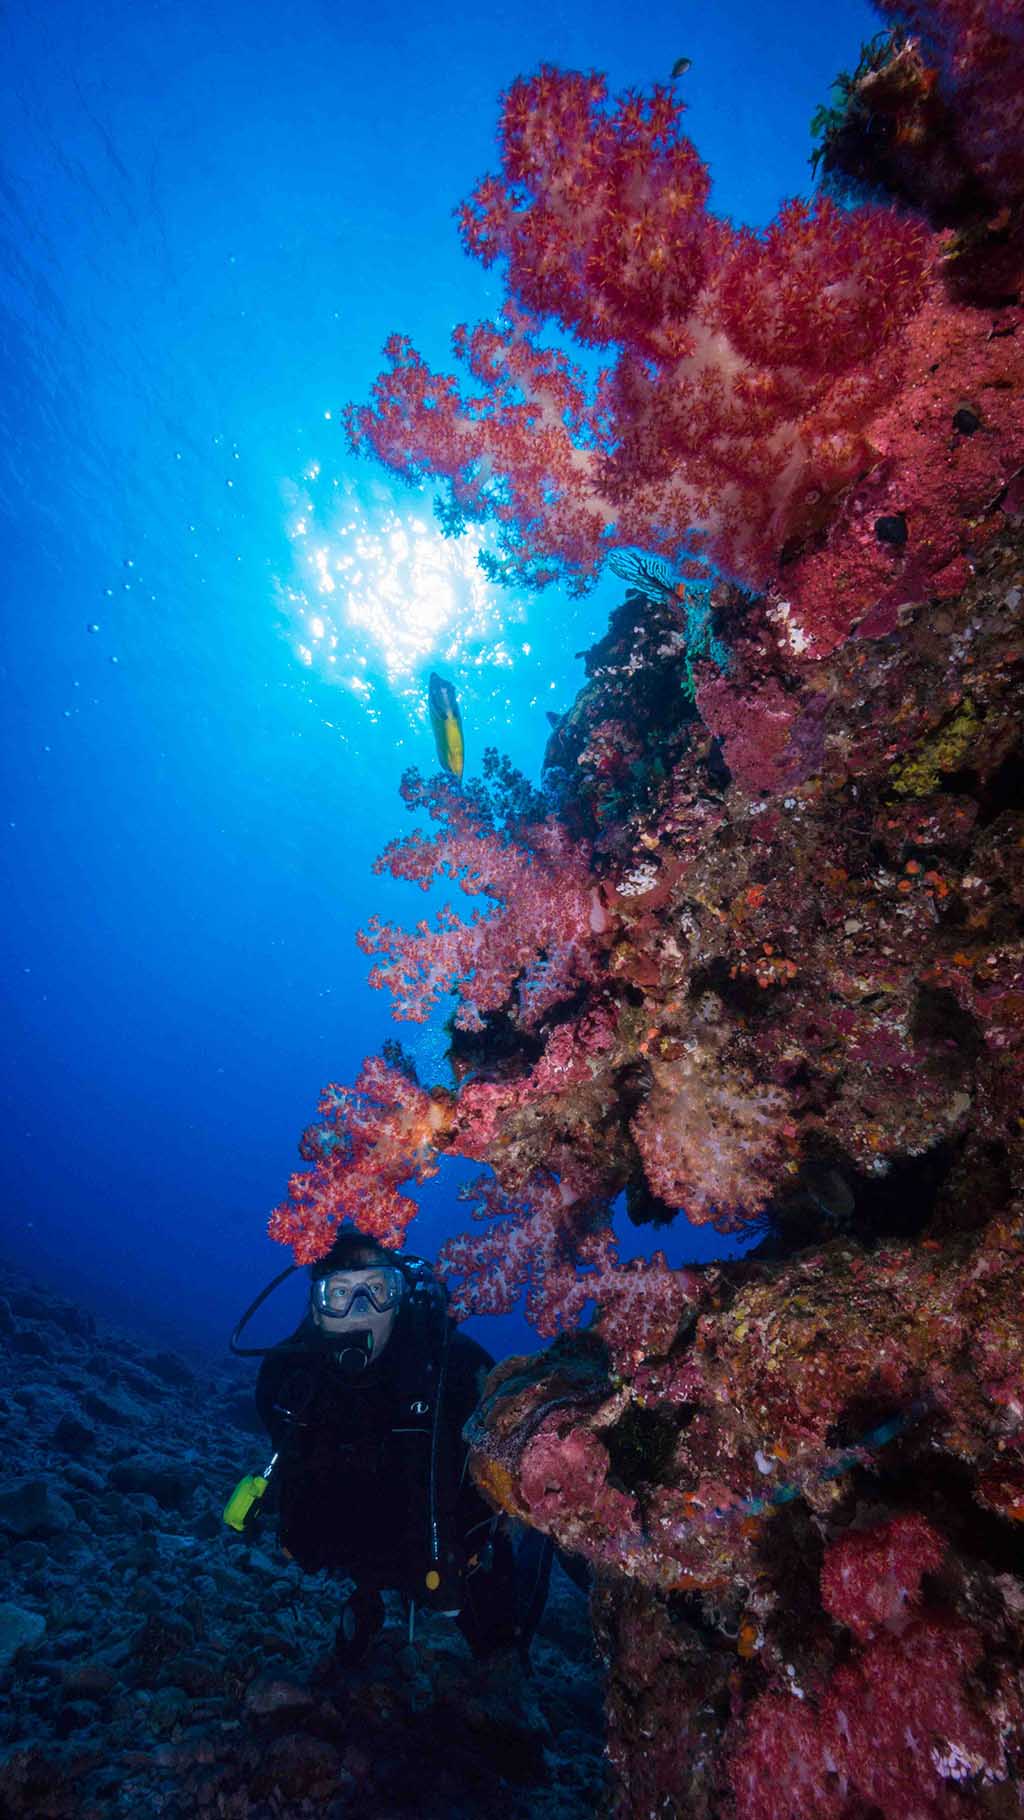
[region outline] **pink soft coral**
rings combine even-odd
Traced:
[[[538,1173],[518,1198],[507,1195],[491,1177],[477,1182],[467,1196],[475,1201],[474,1218],[486,1227],[448,1241],[439,1254],[439,1267],[453,1287],[453,1308],[457,1315],[510,1312],[525,1289],[527,1317],[541,1337],[549,1338],[578,1324],[589,1306],[597,1307],[597,1328],[617,1365],[626,1370],[645,1357],[656,1357],[668,1351],[684,1315],[696,1298],[697,1277],[688,1270],[670,1270],[663,1253],[620,1265],[615,1238],[603,1222],[604,1206],[567,1180]]]
[[[928,1522],[917,1513],[903,1513],[872,1529],[843,1536],[828,1550],[821,1575],[822,1602],[831,1615],[864,1642],[884,1628],[896,1631],[906,1627],[918,1602],[923,1575],[937,1571],[945,1555],[945,1543]]]
[[[550,1007],[594,974],[596,952],[607,921],[588,869],[586,846],[573,840],[553,818],[509,836],[485,826],[454,790],[430,791],[407,785],[407,800],[426,809],[443,826],[435,837],[416,832],[388,845],[375,867],[427,889],[440,876],[455,881],[465,896],[491,898],[492,906],[464,921],[448,906],[439,911],[434,928],[422,919],[411,933],[373,918],[358,939],[365,953],[384,956],[371,971],[370,984],[392,992],[395,1018],[424,1022],[441,995],[452,990],[459,1000],[454,1022],[465,1030],[482,1029],[485,1014],[503,1008],[514,993],[517,1021],[530,1029]]]
[[[308,1129],[301,1150],[313,1167],[290,1177],[288,1199],[273,1210],[268,1227],[270,1238],[292,1246],[296,1263],[310,1263],[329,1249],[339,1222],[348,1219],[389,1246],[398,1246],[418,1209],[415,1201],[401,1189],[409,1181],[421,1183],[437,1172],[434,1148],[450,1116],[449,1095],[428,1093],[405,1074],[375,1057],[365,1061],[353,1088],[327,1086],[319,1104],[320,1123]]]
[[[1007,1770],[999,1735],[966,1680],[983,1653],[980,1635],[964,1623],[934,1620],[917,1624],[902,1637],[877,1640],[859,1658],[835,1672],[817,1713],[790,1693],[764,1695],[754,1706],[731,1770],[738,1820],[843,1820],[850,1814],[869,1811],[881,1820],[946,1820],[976,1810],[959,1805],[959,1786],[971,1778],[1002,1779]]]
[[[712,1221],[720,1231],[743,1226],[763,1208],[782,1181],[796,1135],[787,1095],[782,1089],[758,1080],[737,1065],[725,1066],[722,1037],[714,1027],[695,1022],[694,1032],[675,1044],[676,1054],[652,1059],[653,1089],[632,1122],[631,1130],[651,1189],[670,1205],[684,1208],[694,1225]]]
[[[542,582],[565,572],[584,581],[595,573],[612,542],[640,545],[680,560],[696,545],[747,583],[765,582],[786,542],[815,522],[827,500],[869,464],[871,421],[900,383],[903,329],[920,302],[933,251],[928,230],[883,207],[846,211],[826,201],[788,203],[764,235],[738,229],[707,212],[708,172],[681,128],[683,104],[665,89],[609,100],[603,79],[546,68],[505,95],[501,127],[502,174],[483,181],[460,213],[465,244],[483,262],[506,261],[509,304],[500,323],[456,332],[455,352],[467,361],[474,389],[464,398],[454,377],[432,373],[404,338],[387,344],[391,368],[376,384],[372,405],[349,412],[350,438],[408,477],[446,475],[461,509],[498,519],[508,555]],[[548,317],[586,344],[620,350],[595,391],[563,355],[541,346],[537,331]]]

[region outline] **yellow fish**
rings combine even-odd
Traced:
[[[454,686],[432,672],[429,679],[429,710],[439,762],[444,770],[458,782],[462,779],[464,764],[464,740],[461,714]]]

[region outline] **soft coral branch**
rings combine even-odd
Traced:
[[[338,1225],[346,1219],[390,1246],[398,1246],[418,1209],[415,1201],[402,1189],[410,1181],[421,1183],[437,1172],[435,1152],[450,1118],[450,1095],[423,1090],[409,1075],[375,1057],[365,1061],[353,1088],[328,1085],[319,1103],[319,1122],[306,1131],[300,1149],[312,1168],[291,1175],[287,1199],[272,1212],[268,1228],[271,1239],[291,1245],[297,1263],[309,1263],[328,1251]]]
[[[475,388],[464,396],[454,376],[433,374],[404,338],[387,344],[391,368],[377,383],[371,405],[349,412],[350,438],[408,477],[445,475],[463,509],[498,519],[507,553],[539,578],[593,576],[611,542],[635,543],[680,561],[698,538],[722,567],[757,585],[767,580],[784,545],[820,514],[822,500],[855,477],[868,459],[871,418],[899,380],[903,329],[920,302],[933,252],[928,230],[885,208],[844,211],[827,201],[787,204],[764,235],[736,229],[707,211],[708,172],[681,127],[683,104],[663,88],[610,101],[602,79],[546,68],[505,95],[501,125],[502,171],[481,183],[459,214],[466,247],[485,262],[506,262],[508,306],[501,322],[456,332],[455,352],[467,362]],[[546,317],[587,344],[617,351],[612,366],[589,391],[582,373],[537,340]]]
[[[834,1674],[817,1712],[794,1700],[792,1692],[765,1695],[753,1707],[744,1744],[731,1767],[738,1820],[776,1820],[778,1788],[786,1787],[787,1812],[797,1820],[840,1820],[858,1810],[891,1820],[947,1820],[981,1810],[961,1802],[957,1785],[973,1778],[1002,1782],[1007,1772],[1004,1744],[969,1679],[982,1654],[982,1638],[968,1624],[931,1620],[917,1624],[904,1637],[879,1640]]]
[[[503,1008],[514,994],[516,1021],[531,1029],[551,1006],[593,975],[606,918],[589,871],[586,844],[574,842],[554,818],[522,830],[518,839],[485,826],[455,791],[428,793],[411,786],[411,802],[425,805],[443,828],[434,838],[417,832],[389,844],[375,868],[428,889],[441,876],[456,882],[466,897],[490,897],[493,906],[464,921],[447,905],[438,914],[433,928],[421,919],[412,933],[373,918],[357,939],[366,954],[383,956],[370,973],[370,984],[391,991],[397,1019],[425,1022],[441,994],[453,990],[459,1001],[454,1022],[464,1030],[481,1029],[485,1015]]]
[[[527,1318],[541,1337],[548,1338],[579,1325],[587,1308],[596,1307],[597,1326],[614,1360],[623,1367],[667,1351],[677,1333],[681,1319],[696,1298],[696,1278],[693,1272],[669,1270],[663,1253],[621,1265],[615,1238],[606,1224],[607,1203],[566,1179],[539,1171],[519,1197],[507,1196],[493,1178],[480,1178],[465,1197],[475,1200],[474,1218],[488,1227],[449,1241],[438,1255],[442,1274],[455,1285],[452,1305],[458,1315],[510,1312],[525,1290]]]

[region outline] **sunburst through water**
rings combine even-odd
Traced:
[[[524,606],[489,580],[477,560],[489,542],[487,532],[471,526],[457,539],[444,537],[422,493],[399,498],[378,481],[365,485],[326,477],[320,465],[313,462],[299,480],[284,483],[285,527],[294,554],[290,573],[276,582],[277,599],[299,662],[347,690],[376,719],[382,700],[401,700],[415,720],[423,720],[423,676],[431,666],[508,672],[519,654],[529,656],[531,647],[508,636],[525,617]]]

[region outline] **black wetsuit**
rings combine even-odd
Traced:
[[[481,1384],[493,1362],[487,1352],[440,1315],[419,1320],[403,1304],[393,1332],[378,1359],[354,1376],[341,1363],[341,1348],[307,1317],[293,1336],[263,1358],[256,1387],[257,1406],[278,1457],[276,1471],[279,1541],[306,1571],[331,1570],[354,1579],[360,1587],[397,1589],[420,1604],[482,1615],[486,1607],[500,1629],[514,1635],[514,1615],[501,1589],[510,1573],[508,1544],[495,1531],[494,1514],[469,1479],[462,1429],[479,1400]]]

